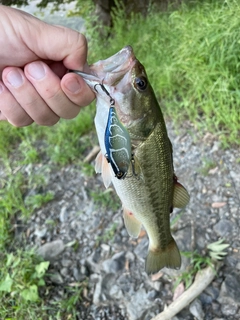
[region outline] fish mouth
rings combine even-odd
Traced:
[[[94,91],[96,84],[100,83],[109,86],[114,86],[118,84],[122,79],[127,72],[132,69],[135,64],[137,60],[134,54],[131,45],[125,47],[118,52],[112,56],[104,60],[101,60],[89,66],[90,73],[86,73],[81,71],[75,70],[71,70],[69,71],[80,75],[85,81]]]

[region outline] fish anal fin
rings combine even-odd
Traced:
[[[97,156],[95,162],[95,169],[96,173],[101,173],[102,175],[103,182],[105,187],[107,188],[110,186],[112,179],[111,169],[109,164],[106,158],[102,153],[101,151],[100,151]]]
[[[123,216],[125,225],[129,235],[130,236],[134,238],[136,238],[138,237],[141,230],[142,223],[138,220],[136,218],[133,213],[132,213],[128,210],[125,208],[123,208]]]
[[[174,185],[173,202],[173,207],[178,208],[184,208],[188,203],[190,199],[189,193],[188,192],[182,184],[177,181],[174,181]]]
[[[146,261],[145,268],[147,274],[153,274],[158,272],[163,268],[165,267],[175,269],[179,269],[181,266],[181,258],[179,250],[176,243],[174,239],[172,238],[166,248],[151,248],[150,246]]]

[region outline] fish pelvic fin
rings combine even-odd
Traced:
[[[112,179],[111,169],[109,164],[106,158],[102,153],[101,151],[100,151],[97,156],[95,162],[95,169],[96,173],[101,173],[102,175],[103,182],[105,187],[107,188],[110,186]]]
[[[138,237],[141,230],[142,223],[138,220],[136,218],[133,213],[131,213],[128,209],[124,208],[123,209],[123,216],[125,225],[128,233],[130,237],[136,238]]]
[[[178,208],[183,208],[189,203],[190,197],[188,192],[183,185],[176,180],[174,180],[174,185],[173,202],[173,207]]]
[[[173,237],[165,249],[159,248],[151,248],[150,246],[146,261],[145,267],[145,271],[149,274],[153,274],[158,272],[164,267],[175,269],[177,269],[181,267],[181,258],[179,250],[176,243]]]

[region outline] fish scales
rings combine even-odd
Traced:
[[[144,68],[134,55],[132,48],[129,45],[113,56],[90,66],[91,75],[76,71],[96,93],[97,101],[97,111],[95,119],[95,123],[101,150],[96,160],[96,171],[102,173],[103,180],[106,187],[112,183],[123,205],[123,214],[125,225],[131,237],[138,237],[143,224],[149,238],[149,249],[146,261],[145,268],[147,273],[157,273],[162,267],[179,268],[181,264],[181,259],[179,251],[170,231],[170,214],[174,206],[180,208],[185,207],[189,200],[189,196],[186,190],[178,181],[173,169],[172,148],[167,132],[162,113],[148,79]],[[105,159],[106,149],[104,144],[105,132],[109,110],[113,105],[117,114],[119,123],[130,135],[124,134],[130,140],[133,157],[129,159],[127,175],[120,179],[115,176],[113,168]],[[103,90],[95,90],[97,84],[102,86]],[[116,156],[117,165],[121,163]],[[116,145],[121,148],[121,143]]]

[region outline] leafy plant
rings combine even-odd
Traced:
[[[54,198],[54,194],[52,192],[48,192],[45,194],[38,194],[26,197],[25,201],[25,205],[29,208],[29,210],[33,211],[33,210],[41,207],[46,203],[50,201]]]
[[[185,289],[189,288],[191,285],[197,272],[206,267],[207,266],[214,268],[214,263],[218,260],[222,260],[227,253],[224,250],[229,247],[229,244],[224,244],[224,239],[220,239],[220,240],[210,244],[206,246],[208,250],[206,255],[202,255],[195,251],[196,252],[181,252],[182,255],[190,259],[190,261],[189,266],[188,266],[186,271],[182,272],[180,276],[178,276],[174,286],[175,289],[177,287],[179,283],[184,282],[185,286]]]
[[[113,239],[113,238],[115,234],[115,232],[117,228],[117,223],[113,223],[109,228],[105,230],[103,235],[97,237],[96,242],[96,244],[98,247],[101,242],[105,243]]]
[[[18,306],[25,302],[35,302],[39,301],[39,287],[45,286],[45,282],[44,278],[46,274],[47,270],[49,266],[49,262],[43,261],[35,255],[33,251],[23,251],[19,250],[14,253],[1,253],[1,270],[0,293],[1,300],[5,306],[9,305],[9,308],[14,305],[13,311],[9,310],[9,314],[17,310]],[[0,315],[4,310],[0,311]]]
[[[108,188],[102,192],[90,191],[90,195],[92,199],[93,197],[94,202],[100,206],[105,207],[109,207],[113,210],[117,210],[120,206],[120,202],[116,195],[114,190],[112,188]]]

